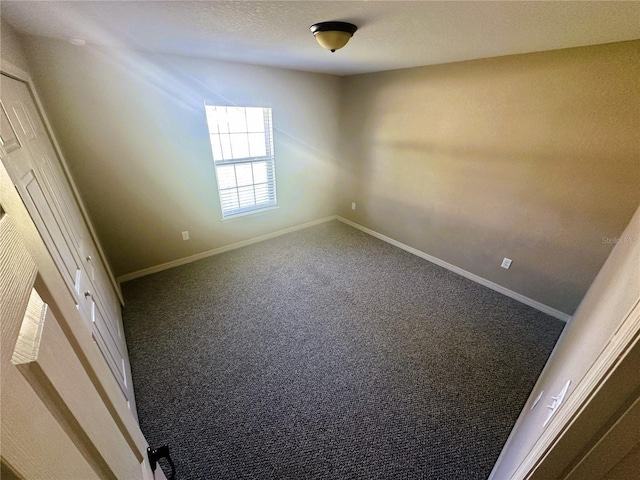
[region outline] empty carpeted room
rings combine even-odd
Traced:
[[[10,479],[241,479],[627,480],[640,469],[640,2],[328,1],[1,1],[0,6],[0,304],[2,308],[1,476]]]

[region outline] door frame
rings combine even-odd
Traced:
[[[551,478],[566,479],[597,480],[601,478],[630,452],[640,442],[640,435],[634,430],[620,428],[621,423],[631,420],[640,392],[640,383],[637,374],[640,363],[640,299],[637,299],[606,346],[546,429],[530,450],[511,478],[513,480],[534,480]],[[603,456],[603,445],[606,452]]]

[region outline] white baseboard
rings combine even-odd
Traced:
[[[375,231],[344,218],[340,216],[335,217],[340,221],[388,243],[444,268],[500,293],[511,298],[561,320],[567,323],[572,317],[567,314],[495,283],[442,260],[400,242]]]
[[[138,278],[209,257],[269,239],[336,219],[355,228],[435,264],[525,304],[554,317],[566,322],[572,317],[567,314],[481,277],[442,260],[400,242],[349,220],[337,215],[334,215],[292,227],[249,239],[183,258],[119,276],[117,280],[119,284]]]
[[[118,277],[118,283],[123,283],[128,281],[175,267],[190,263],[212,256],[233,250],[292,232],[337,219],[337,215],[333,215],[292,227],[256,237],[190,256],[137,271],[122,275]]]

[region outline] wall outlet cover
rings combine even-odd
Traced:
[[[508,258],[505,257],[502,262],[501,267],[507,269],[509,269],[512,263],[512,260]]]

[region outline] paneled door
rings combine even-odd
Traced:
[[[146,452],[148,445],[119,391],[119,387],[105,364],[68,291],[68,287],[40,236],[4,167],[0,164],[0,366],[2,373],[0,380],[0,427],[2,431],[0,451],[1,476],[8,479],[55,479],[78,480],[103,479],[166,479],[161,470],[151,471]]]
[[[0,101],[0,137],[2,160],[65,283],[68,292],[90,331],[132,412],[136,415],[130,369],[118,298],[108,280],[105,266],[97,255],[95,246],[46,128],[28,83],[3,73],[1,78]]]

